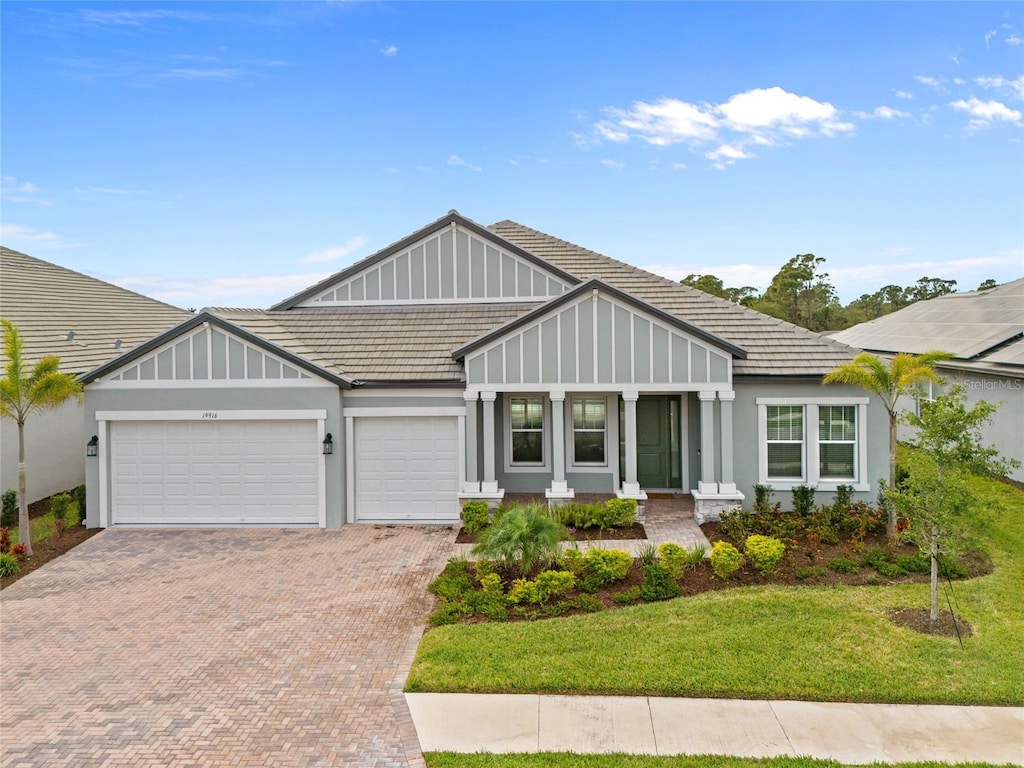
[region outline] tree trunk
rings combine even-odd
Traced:
[[[895,489],[896,479],[897,422],[895,412],[890,412],[889,417],[889,488]],[[895,505],[891,503],[887,503],[887,525],[886,529],[887,533],[887,537],[891,542],[896,536],[896,512]]]
[[[934,537],[930,547],[931,563],[930,586],[930,618],[931,622],[937,621],[939,609],[938,590],[938,544]],[[933,537],[937,536],[936,532],[933,528],[932,533]]]
[[[18,443],[19,447],[18,462],[19,525],[19,543],[26,547],[26,555],[32,556],[33,552],[30,531],[26,486],[26,472],[24,438],[24,422],[18,421]]]

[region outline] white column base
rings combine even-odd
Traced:
[[[496,481],[485,481],[480,483],[480,493],[485,494],[494,495],[499,493],[498,485]],[[503,495],[503,490],[501,492]]]
[[[695,502],[694,520],[698,525],[711,521],[720,521],[721,517],[741,508],[745,497],[741,492],[708,494],[695,490],[691,492]]]
[[[562,502],[570,500],[575,497],[575,493],[573,489],[566,488],[559,490],[554,487],[545,490],[545,498],[550,502]]]
[[[646,500],[648,497],[645,491],[641,489],[639,483],[623,483],[621,490],[616,492],[617,498],[624,498],[635,499],[639,501]]]
[[[489,508],[493,509],[499,507],[502,501],[505,493],[504,489],[497,489],[495,493],[483,492],[479,490],[467,492],[459,492],[458,497],[460,507],[464,502],[482,500],[487,502]]]
[[[718,484],[718,493],[724,495],[737,493],[737,487],[735,483],[728,483],[722,482]]]
[[[467,482],[462,483],[462,489],[460,493],[460,497],[464,495],[475,494],[480,494],[480,482]]]
[[[698,486],[698,492],[702,494],[719,494],[719,484],[715,482],[711,482],[699,481]]]

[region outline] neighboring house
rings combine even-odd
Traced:
[[[24,341],[26,359],[33,364],[47,354],[59,357],[62,372],[81,375],[189,317],[189,313],[158,301],[10,249],[0,247],[0,316],[16,324]],[[73,400],[54,410],[35,412],[25,425],[28,502],[76,487],[85,481],[86,434],[83,405]],[[17,489],[18,440],[16,423],[6,418],[0,420],[0,490]],[[8,362],[1,354],[0,367]]]
[[[951,352],[955,358],[938,365],[939,372],[951,384],[960,384],[964,389],[969,407],[980,400],[1001,404],[992,423],[985,430],[984,439],[999,449],[1003,456],[1024,462],[1024,282],[1023,278],[985,291],[955,293],[916,303],[896,312],[830,335],[835,340],[882,355],[903,352],[915,354],[933,350]],[[900,403],[902,410],[919,410],[918,398],[903,398]],[[913,439],[913,429],[902,423],[899,428],[899,439]],[[1024,482],[1024,468],[1017,468],[1010,476]],[[929,386],[922,394],[926,398],[936,394]]]
[[[643,500],[648,492],[693,492],[698,519],[708,519],[751,498],[754,483],[768,483],[783,493],[801,482],[815,485],[826,501],[838,484],[854,484],[860,498],[873,499],[876,479],[886,475],[886,415],[879,403],[857,388],[821,386],[821,376],[856,353],[849,347],[510,221],[484,227],[453,212],[268,310],[208,309],[88,375],[87,428],[99,436],[99,455],[88,464],[90,524],[243,524],[339,526],[347,522],[455,522],[462,500],[498,502],[507,491],[543,494],[555,503],[581,493],[605,493]]]

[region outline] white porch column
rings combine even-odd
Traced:
[[[721,449],[721,481],[719,485],[719,494],[735,494],[737,490],[734,480],[733,471],[733,402],[735,398],[735,391],[719,392],[721,433],[720,439]]]
[[[625,476],[622,486],[622,495],[628,497],[638,497],[641,493],[637,475],[637,403],[639,395],[638,391],[624,391],[622,395],[624,403],[625,452]]]
[[[551,488],[547,489],[545,494],[548,499],[565,499],[574,497],[574,492],[568,488],[565,473],[565,430],[564,415],[565,391],[550,391],[549,396],[551,408],[552,462],[552,481]]]
[[[463,493],[480,493],[480,484],[478,476],[478,410],[477,401],[480,395],[476,392],[464,392],[464,396],[466,412],[464,422],[464,430],[463,437],[465,448],[465,480],[463,486]]]
[[[718,494],[718,486],[714,476],[714,461],[715,455],[713,426],[714,422],[714,401],[717,394],[713,391],[700,391],[698,395],[700,402],[701,434],[701,478],[698,484],[699,492],[703,494]]]
[[[498,488],[495,476],[495,408],[496,392],[481,392],[480,396],[483,403],[483,479],[481,486],[481,493],[498,493]]]

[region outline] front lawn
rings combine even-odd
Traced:
[[[996,567],[992,575],[954,583],[958,611],[975,629],[962,651],[956,639],[924,635],[894,625],[886,615],[893,609],[928,605],[928,585],[799,587],[757,586],[704,594],[615,611],[527,623],[452,625],[429,631],[423,638],[407,684],[408,691],[602,694],[960,704],[1024,704],[1024,666],[1021,662],[1020,639],[1024,634],[1024,602],[1020,599],[1024,577],[1024,493],[997,481],[977,480],[985,503],[1001,504],[1003,511],[991,521],[978,523],[980,536]]]
[[[745,758],[722,756],[655,756],[616,754],[610,755],[581,755],[565,753],[507,754],[465,754],[446,752],[424,754],[428,768],[846,768],[837,761],[803,757],[793,758]],[[915,762],[917,763],[873,764],[876,768],[938,768],[949,764],[936,762]],[[960,768],[996,768],[990,763],[959,763]]]

